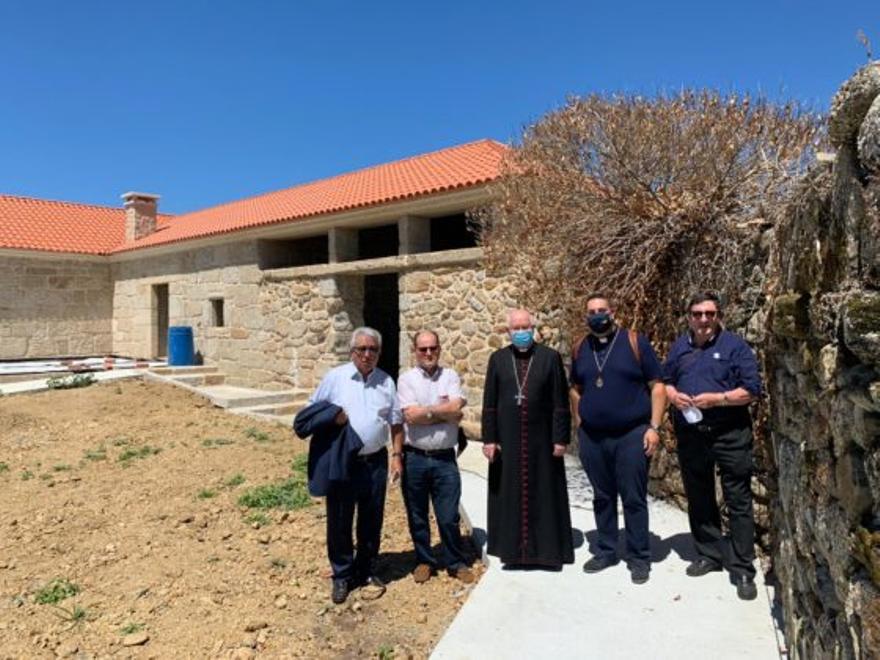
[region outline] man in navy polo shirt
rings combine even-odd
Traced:
[[[645,337],[616,325],[611,303],[605,294],[596,293],[589,296],[587,302],[587,324],[590,332],[573,350],[571,376],[571,397],[578,428],[580,456],[594,491],[594,512],[598,533],[595,555],[584,564],[583,571],[594,573],[617,564],[618,517],[617,510],[618,494],[623,504],[628,565],[633,583],[642,584],[650,578],[649,527],[647,501],[648,463],[659,443],[659,429],[666,407],[666,397],[659,363],[649,342]]]
[[[689,331],[673,344],[663,370],[668,398],[676,409],[673,420],[678,442],[678,453],[688,504],[689,523],[699,556],[687,569],[688,576],[697,577],[727,567],[733,577],[739,598],[749,600],[756,598],[754,558],[754,524],[751,487],[752,463],[752,426],[748,405],[761,395],[761,382],[755,355],[743,339],[722,327],[722,306],[717,295],[708,292],[693,296],[687,307]],[[723,496],[729,513],[730,539],[723,536],[715,491],[715,465],[720,471]]]

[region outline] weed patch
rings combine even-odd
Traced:
[[[127,635],[139,632],[144,629],[144,624],[140,623],[133,623],[133,622],[125,625],[120,628],[120,634]]]
[[[94,376],[90,374],[76,374],[76,375],[65,377],[55,377],[49,378],[46,382],[48,389],[57,390],[81,388],[89,386],[97,382]]]
[[[34,476],[33,472],[30,471],[26,469],[20,473],[21,480],[26,481],[27,481],[33,478]]]
[[[160,453],[161,449],[149,445],[145,445],[139,448],[127,448],[119,456],[118,461],[126,466],[136,459],[142,459]]]
[[[107,457],[106,450],[103,446],[101,446],[93,450],[88,450],[84,452],[84,457],[86,460],[95,461],[106,460]]]
[[[39,604],[56,604],[67,598],[79,594],[80,588],[66,579],[60,578],[56,578],[37,591],[35,595],[35,602]]]
[[[8,464],[4,462],[0,462],[0,473],[4,473],[6,472],[10,469]]]
[[[225,485],[230,488],[236,487],[244,483],[246,480],[243,474],[237,473],[229,478],[225,481]]]
[[[267,433],[260,430],[255,427],[251,427],[245,430],[245,435],[249,438],[253,439],[255,442],[262,443],[271,442],[272,438]]]
[[[223,438],[207,438],[202,441],[202,446],[209,448],[217,447],[222,446],[234,444],[234,440]]]
[[[60,463],[53,466],[53,471],[58,472],[70,471],[73,467],[68,464]]]
[[[209,489],[201,489],[197,494],[197,498],[202,499],[209,499],[213,498],[217,495],[216,491]]]
[[[270,518],[265,514],[261,512],[254,512],[245,517],[245,522],[250,525],[256,525],[258,528],[268,526],[271,522]]]
[[[276,508],[288,510],[303,508],[311,504],[311,498],[308,493],[306,483],[301,479],[295,476],[277,483],[261,485],[247,490],[238,500],[238,504],[249,508],[264,509],[271,509]]]

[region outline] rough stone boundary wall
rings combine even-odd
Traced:
[[[774,260],[777,282],[770,308],[769,331],[766,348],[772,436],[778,481],[773,518],[775,572],[780,584],[786,634],[792,658],[880,658],[880,290],[880,180],[880,158],[880,64],[870,64],[845,83],[833,101],[828,131],[837,150],[833,169],[820,165],[807,177],[777,231]]]
[[[9,359],[103,355],[112,352],[111,322],[112,310],[112,287],[109,264],[71,259],[50,259],[39,257],[2,257],[0,264],[0,359]]]

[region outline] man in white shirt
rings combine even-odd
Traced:
[[[389,375],[377,367],[382,341],[380,333],[372,328],[362,327],[354,330],[350,343],[351,361],[327,372],[309,402],[326,401],[342,408],[335,421],[341,426],[349,423],[363,442],[363,447],[351,466],[349,481],[332,488],[326,497],[327,515],[327,550],[333,573],[332,599],[334,603],[344,603],[352,587],[367,586],[379,595],[384,592],[384,583],[373,574],[373,564],[379,551],[389,468],[387,445],[390,425],[394,452],[390,468],[393,480],[399,478],[402,470],[401,454],[403,443],[402,415],[397,400],[394,382]],[[358,515],[356,552],[352,541],[353,521],[356,509]]]
[[[428,514],[429,496],[432,502],[442,543],[442,562],[450,574],[466,583],[473,582],[474,577],[464,553],[460,531],[459,503],[461,494],[461,482],[456,459],[456,451],[461,410],[465,403],[459,377],[453,370],[439,366],[440,346],[438,335],[431,330],[423,330],[414,335],[413,350],[416,366],[400,376],[398,382],[398,400],[405,422],[403,490],[411,536],[414,544],[417,562],[413,575],[417,583],[426,582],[436,570],[437,563],[431,549],[430,524]]]

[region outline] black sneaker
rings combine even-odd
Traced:
[[[735,578],[736,589],[738,597],[743,600],[754,600],[757,596],[757,589],[753,577],[746,575],[740,575]]]
[[[585,573],[596,573],[606,569],[617,564],[619,560],[614,557],[596,555],[584,563],[582,568]]]
[[[629,568],[631,575],[631,581],[635,584],[644,584],[649,580],[650,574],[650,568],[648,564],[643,562],[630,564]]]
[[[698,577],[703,576],[711,572],[722,571],[722,566],[715,562],[704,557],[700,557],[689,565],[686,570],[686,574],[691,577]]]
[[[331,598],[332,602],[336,604],[342,604],[346,600],[350,590],[349,581],[346,579],[333,579],[332,583]]]

